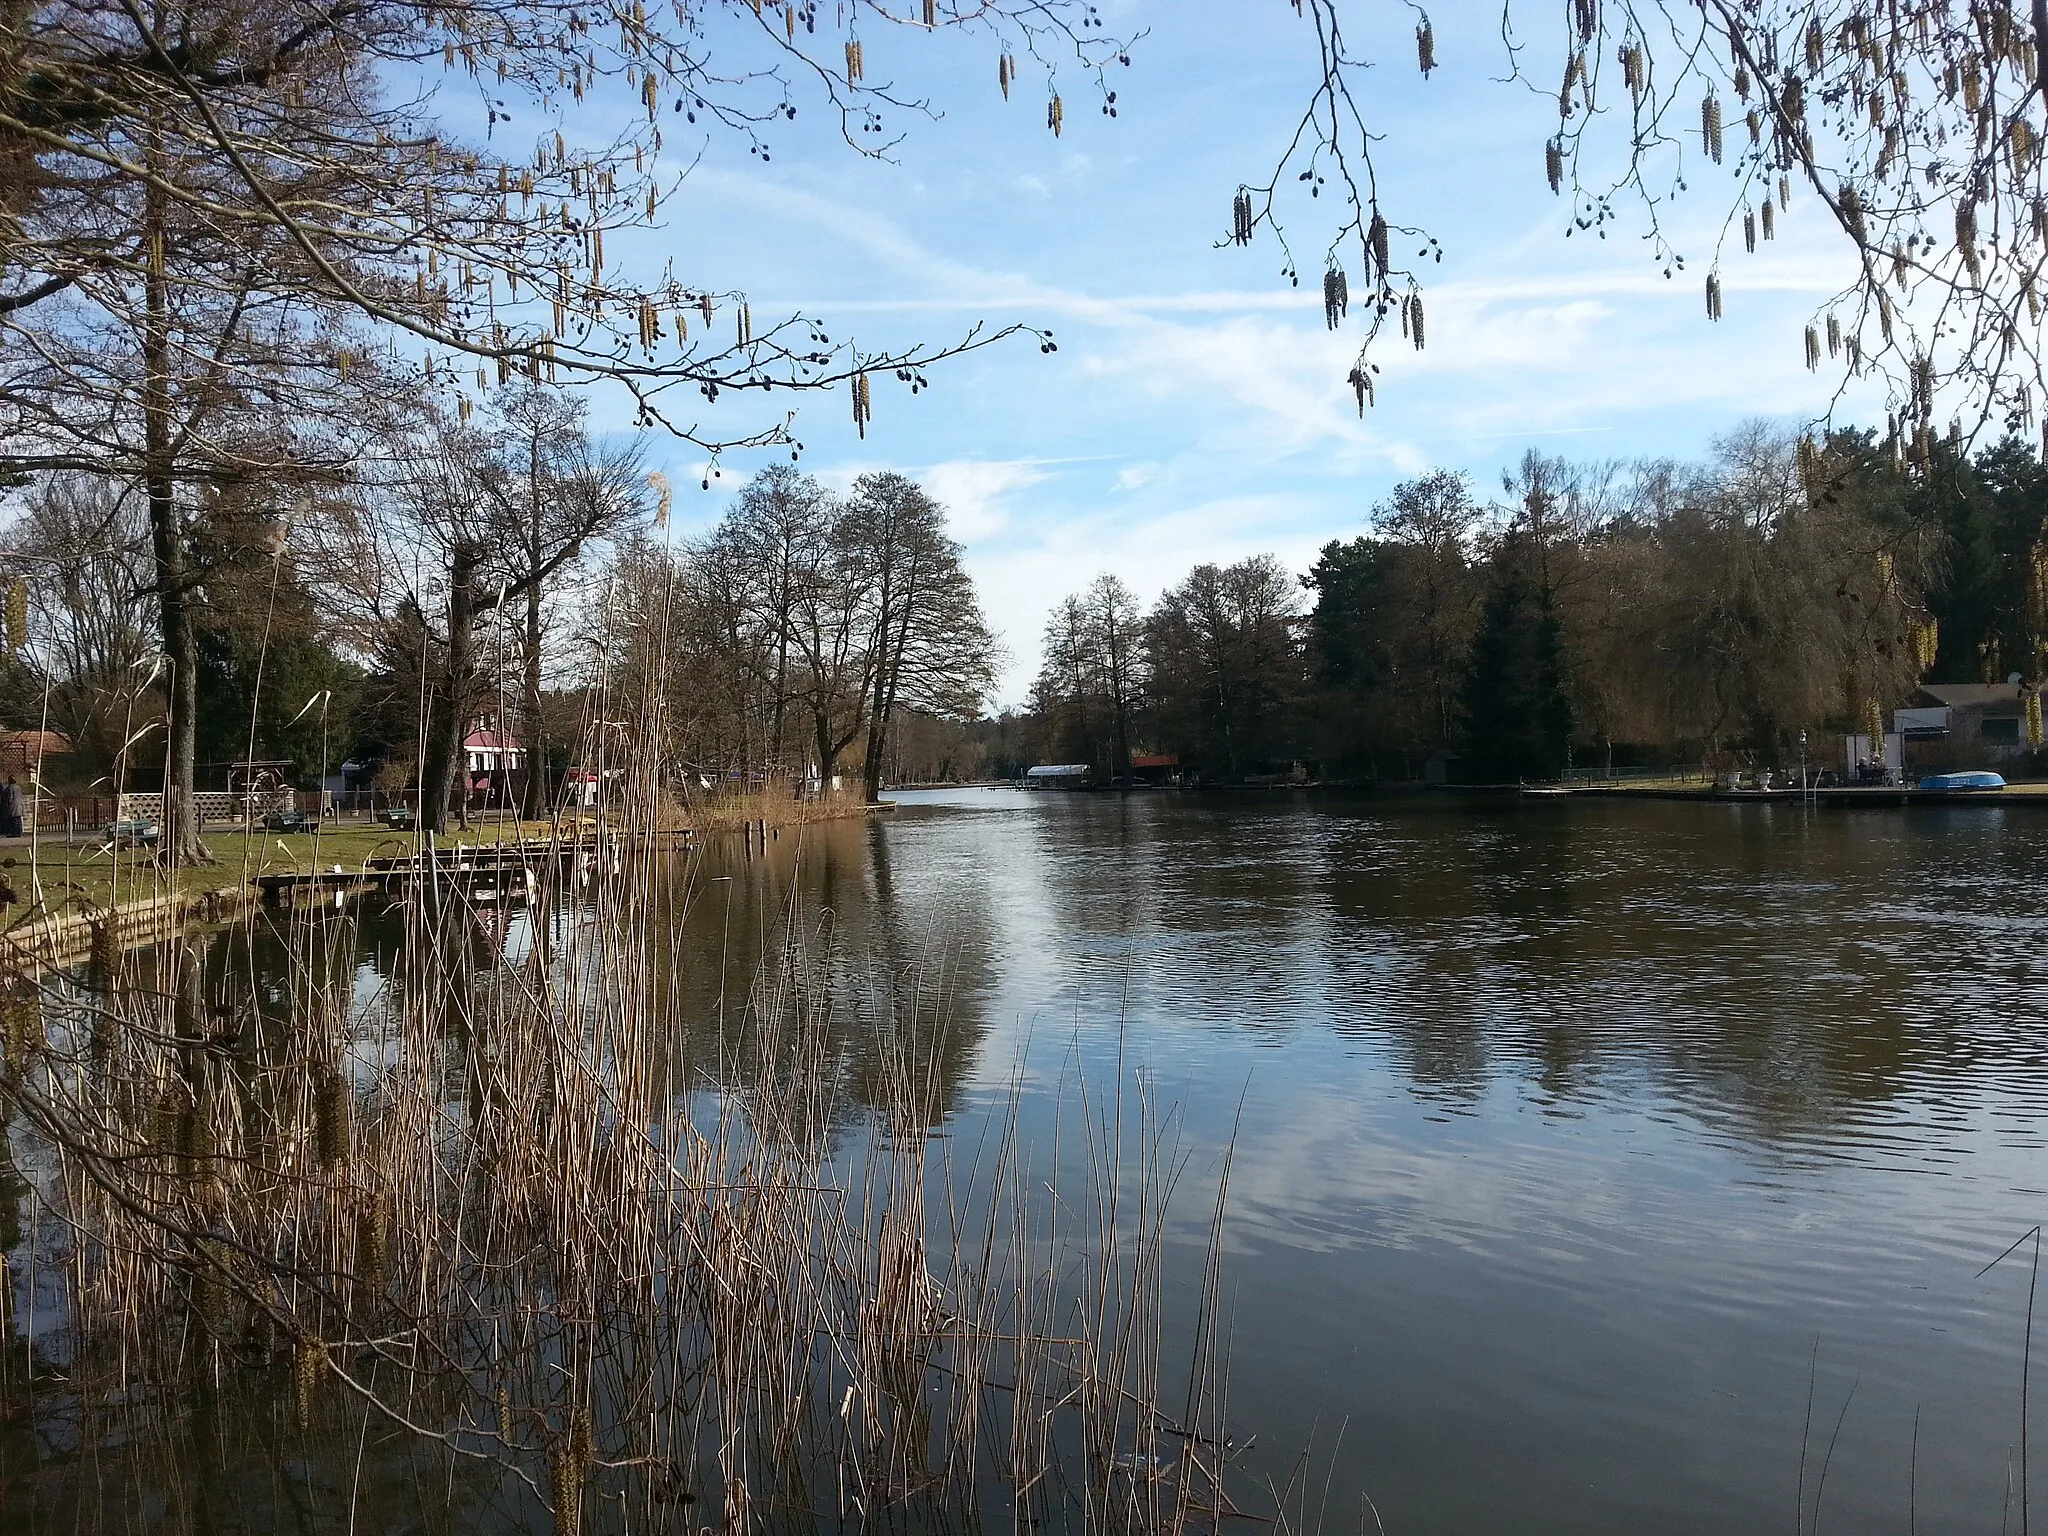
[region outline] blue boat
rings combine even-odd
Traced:
[[[1918,786],[1921,790],[1966,791],[2001,790],[2006,787],[2006,782],[2000,774],[1987,771],[1967,771],[1927,776],[1921,779]]]

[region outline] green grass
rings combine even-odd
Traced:
[[[328,870],[361,871],[369,858],[412,855],[423,845],[421,835],[351,819],[318,824],[316,831],[247,833],[223,827],[206,832],[203,839],[215,862],[173,871],[160,868],[150,850],[108,850],[102,837],[43,839],[31,860],[26,849],[0,859],[0,877],[15,895],[0,911],[0,926],[31,919],[94,911],[171,894],[187,896],[238,889],[260,875]],[[743,821],[763,818],[778,826],[863,813],[858,795],[797,803],[785,795],[740,795],[711,798],[682,809],[675,823],[706,832],[737,829]],[[493,817],[475,819],[470,829],[443,834],[442,849],[487,846],[550,835],[551,824]]]
[[[43,841],[32,859],[23,853],[0,859],[0,875],[16,894],[6,916],[17,920],[34,905],[39,882],[42,905],[36,915],[63,914],[176,893],[191,896],[241,887],[259,875],[331,869],[362,870],[368,858],[414,854],[422,844],[420,834],[349,821],[300,832],[280,833],[220,829],[207,832],[203,839],[215,862],[172,871],[161,868],[150,851],[136,848],[107,851],[101,839]],[[506,821],[483,822],[443,837],[442,848],[482,846],[547,834],[548,824]]]

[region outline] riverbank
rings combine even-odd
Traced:
[[[374,871],[421,856],[429,843],[426,835],[353,819],[312,823],[299,832],[211,830],[204,840],[214,862],[167,871],[146,848],[111,848],[104,837],[0,839],[0,944],[36,965],[61,963],[86,953],[95,928],[111,921],[120,947],[161,940],[192,924],[209,925],[233,920],[259,905],[270,888],[331,873],[376,878]],[[718,795],[686,803],[660,821],[661,833],[685,839],[739,833],[765,835],[802,824],[864,816],[871,810],[856,794],[801,801],[783,794]],[[471,817],[471,827],[441,834],[436,852],[454,858],[502,849],[576,845],[593,839],[599,824],[595,812],[535,822],[499,815]]]

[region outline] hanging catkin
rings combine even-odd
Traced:
[[[1954,215],[1956,246],[1973,278],[1980,277],[1980,259],[1976,248],[1977,228],[1975,203],[1966,195],[1957,202]]]
[[[1357,400],[1359,414],[1362,419],[1366,405],[1373,393],[1369,375],[1363,367],[1354,367],[1347,376],[1347,381],[1354,389]]]
[[[1710,93],[1704,99],[1702,105],[1702,124],[1703,146],[1708,157],[1717,164],[1723,162],[1723,130],[1721,106],[1717,96]]]
[[[1368,242],[1373,260],[1377,267],[1380,281],[1383,285],[1390,268],[1390,237],[1389,226],[1380,212],[1375,210],[1369,227]]]
[[[1564,167],[1562,148],[1558,140],[1552,139],[1545,144],[1545,167],[1548,184],[1553,194],[1559,193],[1562,184]]]
[[[25,578],[16,575],[9,583],[5,611],[5,641],[9,654],[20,654],[28,645],[28,590]]]
[[[1711,272],[1706,276],[1705,291],[1705,298],[1707,313],[1710,320],[1719,321],[1722,317],[1722,299],[1721,286],[1717,275]]]
[[[1436,66],[1433,31],[1430,21],[1425,13],[1416,29],[1416,40],[1418,63],[1421,72],[1426,79]]]

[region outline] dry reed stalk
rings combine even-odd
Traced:
[[[732,962],[755,979],[728,1014],[692,1014],[676,902],[706,888],[689,857],[665,853],[654,765],[635,761],[624,808],[585,844],[539,850],[518,924],[454,877],[425,880],[397,911],[393,956],[371,988],[358,968],[368,918],[306,910],[211,941],[122,956],[33,983],[43,1040],[8,1051],[0,1097],[37,1171],[34,1206],[49,1231],[28,1262],[63,1266],[65,1319],[39,1333],[75,1383],[118,1381],[127,1401],[184,1404],[228,1386],[271,1443],[311,1457],[347,1424],[346,1456],[430,1468],[449,1498],[552,1509],[558,1530],[689,1522],[739,1532],[837,1510],[844,1520],[997,1518],[1098,1529],[1207,1527],[1225,1509],[1219,1188],[1181,1412],[1168,1414],[1167,1215],[1190,1158],[1181,1123],[1119,1064],[1105,1093],[1077,1074],[1055,1109],[1048,1148],[1024,1145],[1022,1076],[966,1168],[929,1132],[948,1118],[950,978],[942,964],[848,955],[789,898],[772,952]],[[161,1457],[135,1455],[122,1475],[167,1478],[185,1434],[179,1409],[156,1419]],[[83,1391],[29,1411],[72,1414],[77,1433],[125,1434]],[[865,1115],[848,1115],[849,1031],[863,1041]],[[1040,1177],[1076,1156],[1079,1187]]]

